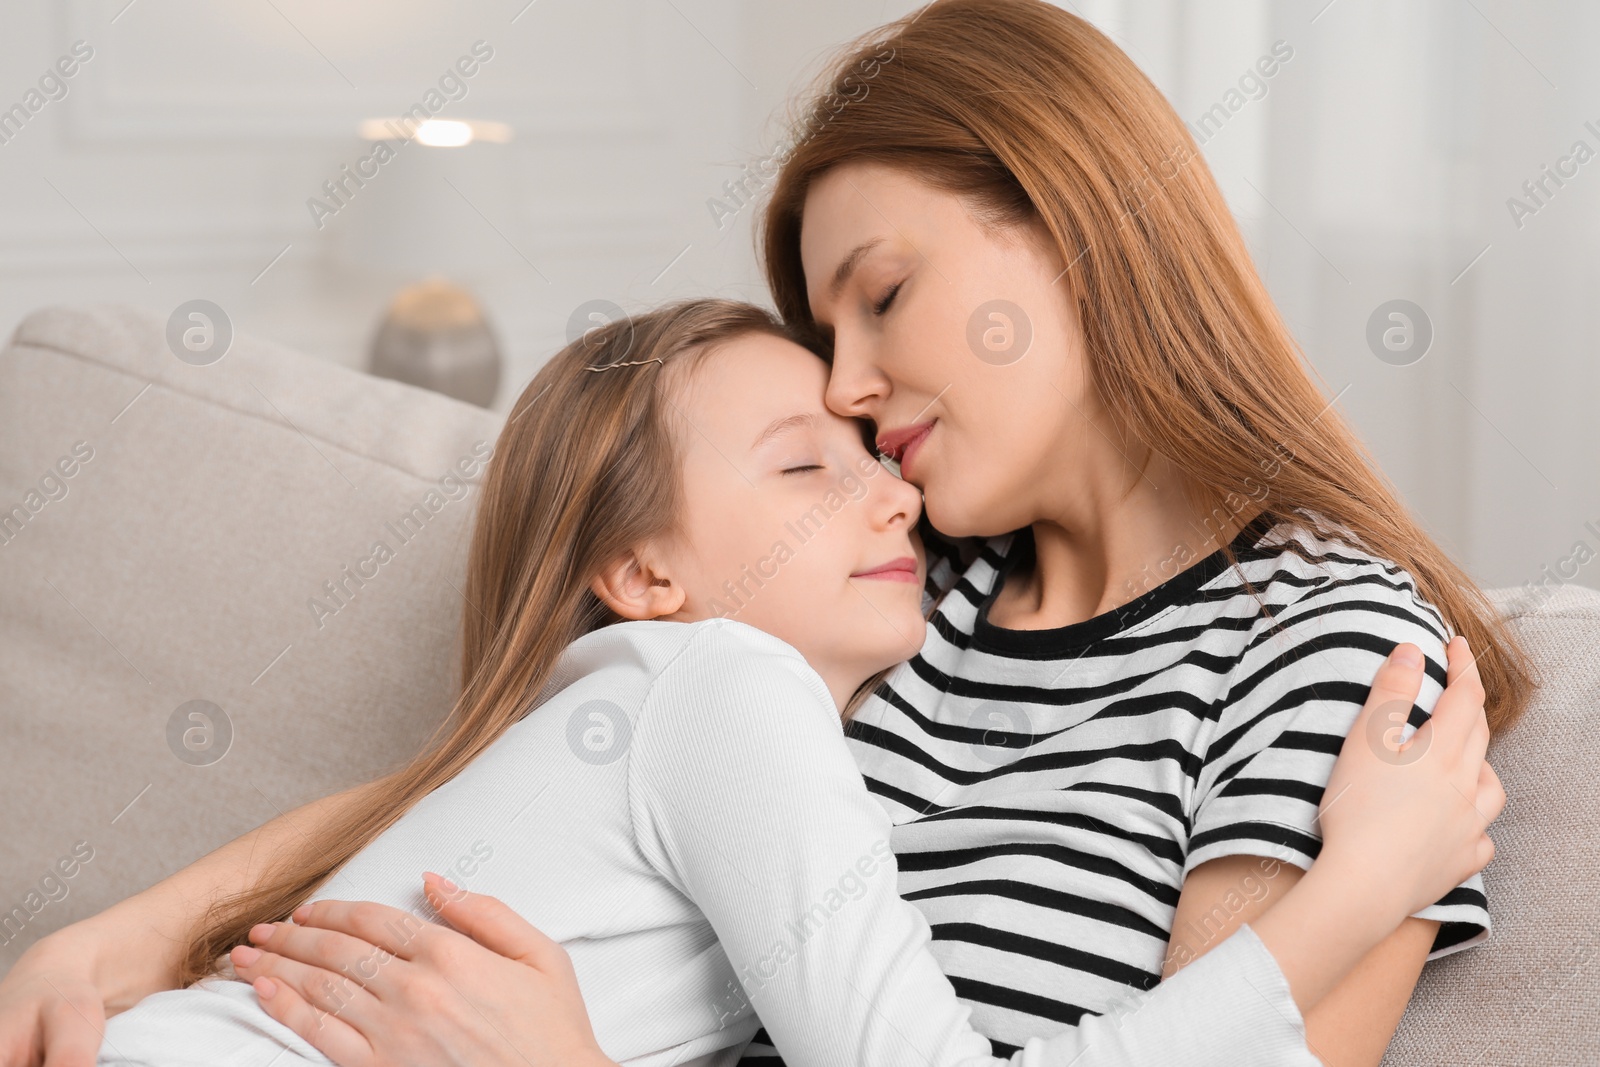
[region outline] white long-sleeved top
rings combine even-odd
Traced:
[[[420,873],[431,868],[476,892],[494,895],[568,949],[599,1041],[609,1057],[625,1065],[725,1067],[763,1024],[790,1066],[1032,1067],[1314,1067],[1299,1013],[1275,960],[1247,926],[1152,991],[1130,991],[1120,1012],[1088,1018],[1062,1034],[1030,1040],[1009,1062],[995,1058],[928,950],[929,926],[919,909],[899,897],[888,815],[865,789],[825,683],[790,644],[734,619],[624,622],[590,633],[569,646],[536,706],[459,775],[418,803],[324,884],[310,899],[374,900],[441,922],[422,895]],[[99,1064],[190,1065],[331,1063],[268,1014],[243,981],[212,979],[187,989],[157,993],[109,1020]]]

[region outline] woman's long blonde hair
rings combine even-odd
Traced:
[[[752,305],[720,299],[682,302],[595,329],[559,352],[534,376],[507,417],[486,472],[471,541],[461,628],[461,694],[422,752],[402,768],[368,784],[337,818],[315,830],[252,889],[216,902],[191,935],[178,977],[182,986],[216,971],[221,958],[257,923],[282,921],[332,874],[423,797],[455,776],[528,712],[568,643],[618,618],[588,589],[591,578],[624,552],[673,531],[681,502],[681,428],[668,415],[671,391],[711,350],[741,336],[758,332],[794,339],[770,312]]]
[[[760,235],[765,270],[779,313],[823,352],[828,342],[811,319],[799,246],[804,200],[814,180],[840,163],[863,161],[896,167],[963,199],[981,222],[999,228],[1042,223],[1058,248],[1079,306],[1092,383],[1119,427],[1180,468],[1193,483],[1202,515],[1237,515],[1239,498],[1253,499],[1272,517],[1296,520],[1325,535],[1351,537],[1369,552],[1402,567],[1477,655],[1493,730],[1511,726],[1525,710],[1533,683],[1525,653],[1481,591],[1415,521],[1317,385],[1255,270],[1230,211],[1187,128],[1161,93],[1116,45],[1086,21],[1042,0],[939,0],[859,39],[826,68],[811,104],[802,110],[772,188]]]

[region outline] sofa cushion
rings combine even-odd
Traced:
[[[23,322],[0,357],[0,813],[0,972],[42,934],[100,910],[282,811],[389,769],[415,751],[449,708],[455,692],[465,556],[481,473],[502,421],[492,412],[239,335],[221,361],[199,367],[177,359],[166,343],[166,321],[129,308],[44,309]]]
[[[1542,1067],[1593,1067],[1600,1059],[1600,784],[1600,591],[1565,585],[1543,602],[1530,601],[1523,590],[1494,590],[1489,594],[1525,642],[1542,683],[1524,720],[1492,741],[1488,756],[1505,786],[1509,805],[1491,830],[1497,854],[1483,875],[1493,927],[1486,943],[1428,964],[1383,1063],[1388,1067],[1526,1064]]]

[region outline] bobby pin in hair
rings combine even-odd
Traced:
[[[586,366],[585,369],[591,371],[604,371],[615,367],[639,365],[652,362],[659,363],[664,365],[664,361],[659,358],[654,358],[639,361],[621,362],[600,366]]]

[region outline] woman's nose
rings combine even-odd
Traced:
[[[887,379],[873,368],[855,343],[847,338],[836,341],[830,363],[830,372],[825,394],[825,403],[830,410],[845,417],[873,419],[888,391]]]

